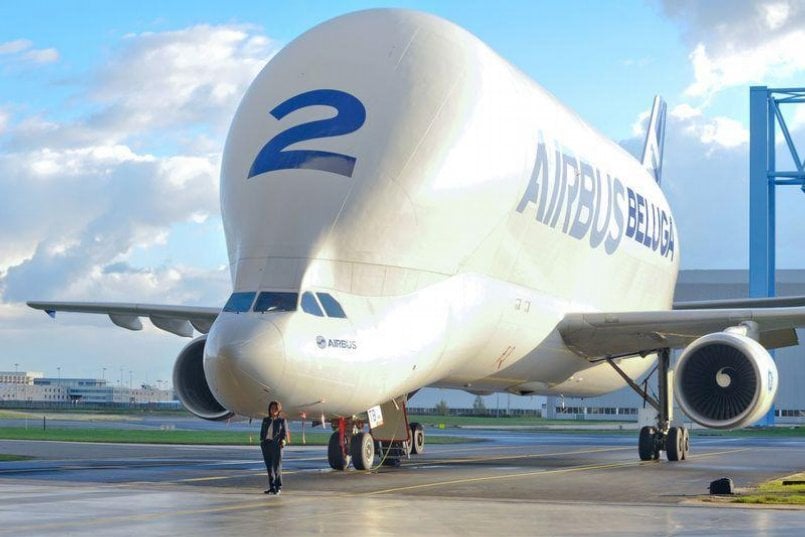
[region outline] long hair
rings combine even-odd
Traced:
[[[282,412],[282,405],[279,401],[275,400],[273,400],[269,403],[268,408],[269,416],[271,416],[271,410],[272,406],[276,406],[277,410],[277,415],[280,416]]]

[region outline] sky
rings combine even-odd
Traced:
[[[669,104],[663,186],[679,225],[682,268],[746,268],[748,261],[748,87],[805,87],[805,0],[736,0],[506,1],[280,1],[64,2],[31,0],[0,5],[0,370],[35,370],[51,375],[105,377],[113,382],[133,376],[135,384],[170,380],[174,358],[188,341],[149,327],[138,334],[114,327],[106,317],[60,314],[55,321],[24,306],[26,300],[81,300],[222,306],[231,288],[218,202],[218,184],[222,147],[234,110],[251,80],[279,48],[315,25],[340,14],[373,7],[403,7],[437,14],[466,28],[573,109],[592,126],[636,154],[641,148],[647,115],[654,94],[661,94]],[[805,206],[805,196],[793,186],[778,193],[778,268],[805,268],[805,250],[796,218]],[[784,111],[793,136],[805,146],[805,105]],[[781,147],[779,162],[790,169]]]

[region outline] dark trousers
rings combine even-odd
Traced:
[[[282,485],[281,447],[279,442],[270,440],[263,440],[261,443],[261,448],[269,479],[269,488],[273,490],[277,490],[281,489]]]

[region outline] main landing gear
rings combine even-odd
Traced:
[[[367,432],[363,430],[365,424],[362,420],[342,418],[334,419],[332,423],[334,431],[331,435],[328,444],[328,462],[331,468],[341,471],[346,470],[350,464],[357,470],[372,470],[376,465],[376,459],[379,455],[380,464],[387,466],[399,466],[403,458],[423,453],[425,445],[424,429],[420,423],[406,423],[409,433],[407,438],[400,440],[375,440],[371,432]]]
[[[672,462],[686,460],[689,452],[689,431],[683,427],[670,427],[673,401],[671,393],[670,378],[670,350],[666,348],[658,351],[658,364],[656,369],[658,378],[658,400],[651,396],[646,390],[631,379],[611,358],[607,358],[607,362],[616,370],[632,389],[636,391],[647,403],[657,410],[657,426],[643,426],[639,432],[638,448],[639,459],[643,461],[656,460],[660,459],[660,452],[665,450],[667,459]]]

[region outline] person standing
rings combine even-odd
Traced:
[[[282,486],[282,469],[281,464],[282,450],[290,440],[290,433],[286,419],[280,416],[282,407],[278,400],[269,402],[268,411],[269,416],[263,419],[260,434],[261,448],[269,479],[269,487],[263,493],[280,495]]]

